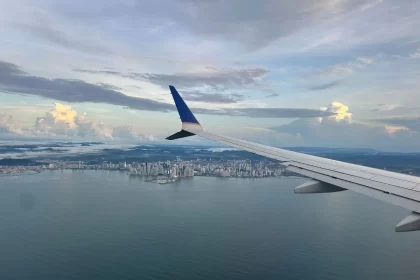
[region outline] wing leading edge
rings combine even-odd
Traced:
[[[203,129],[174,86],[170,86],[171,93],[173,97],[182,122],[182,130],[166,138],[170,140],[196,135],[230,146],[277,160],[288,170],[312,178],[312,180],[303,184],[295,189],[295,193],[325,193],[349,190],[402,207],[413,212],[398,224],[395,229],[398,232],[420,230],[420,177],[412,176],[343,162],[281,149],[221,135],[215,134]]]

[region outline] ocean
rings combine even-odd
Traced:
[[[174,184],[161,185],[145,182],[138,177],[131,177],[119,171],[49,171],[34,175],[0,177],[0,279],[41,279],[113,279],[313,279],[420,279],[417,257],[420,253],[420,232],[395,233],[394,226],[410,212],[348,191],[330,194],[296,195],[292,189],[306,180],[301,178],[275,178],[245,179],[202,177],[182,180]]]

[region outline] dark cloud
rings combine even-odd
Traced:
[[[265,97],[268,98],[277,97],[281,94],[275,93],[273,93],[267,96]]]
[[[20,69],[20,67],[14,64],[7,62],[0,61],[0,77],[6,76],[17,75],[26,75],[26,73]]]
[[[21,70],[17,65],[5,62],[0,62],[0,89],[10,93],[21,93],[34,95],[69,102],[84,102],[105,103],[130,107],[128,108],[150,111],[173,111],[175,107],[171,104],[158,102],[148,99],[128,96],[108,86],[91,84],[81,80],[61,79],[48,79],[30,75]]]
[[[317,91],[329,89],[334,88],[340,85],[342,83],[339,81],[333,81],[328,83],[317,85],[313,85],[308,87],[308,90],[313,91]]]
[[[248,86],[256,84],[260,80],[268,73],[268,70],[264,68],[220,69],[208,67],[209,72],[201,73],[192,73],[168,74],[146,73],[128,73],[106,70],[72,69],[77,72],[96,74],[104,74],[140,80],[144,80],[156,85],[158,85],[164,88],[171,84],[175,85],[180,88],[187,88],[205,86],[216,88],[224,88],[234,86]]]
[[[47,98],[69,102],[83,102],[104,103],[122,106],[128,108],[149,111],[161,111],[166,112],[175,110],[175,105],[155,101],[143,98],[127,96],[120,92],[109,87],[109,85],[101,85],[91,84],[81,80],[61,79],[48,79],[30,75],[22,70],[16,65],[6,62],[0,62],[0,89],[6,92],[15,94],[19,93],[35,95]],[[330,113],[317,110],[305,109],[279,108],[245,108],[241,109],[220,110],[198,109],[192,110],[197,113],[236,116],[244,116],[258,118],[284,118],[313,117],[331,115]],[[230,97],[235,98],[243,98],[238,94],[231,94]]]

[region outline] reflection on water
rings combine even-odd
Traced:
[[[144,182],[141,178],[131,177],[119,172],[99,171],[73,172],[64,170],[29,176],[13,176],[0,179],[0,279],[404,279],[419,279],[418,264],[420,233],[394,233],[394,227],[408,212],[402,209],[349,192],[319,195],[294,195],[293,188],[305,180],[300,178],[229,179],[201,177],[165,185]]]

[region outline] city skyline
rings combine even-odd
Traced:
[[[33,165],[4,165],[0,166],[0,175],[31,175],[48,170],[74,170],[72,171],[95,170],[123,171],[130,176],[155,177],[155,182],[162,183],[173,183],[177,179],[194,177],[195,176],[230,177],[243,178],[249,178],[272,177],[293,174],[287,171],[282,167],[277,162],[245,159],[239,160],[205,160],[201,159],[193,160],[181,160],[179,156],[177,160],[173,160],[145,162],[133,161],[129,163],[123,161],[116,163],[104,161],[100,163],[94,164],[82,161],[73,161],[53,160],[41,162]]]
[[[160,141],[180,128],[168,88],[169,83],[175,85],[206,128],[241,138],[277,146],[371,147],[386,151],[420,151],[419,94],[420,34],[416,27],[420,22],[415,12],[420,7],[417,1],[370,0],[350,1],[267,1],[259,2],[225,1],[214,3],[203,1],[162,0],[151,3],[140,1],[77,1],[56,3],[52,1],[34,2],[30,1],[2,2],[4,8],[1,12],[2,50],[0,57],[0,138],[55,139],[96,139],[116,142]],[[203,143],[193,138],[184,143]]]

